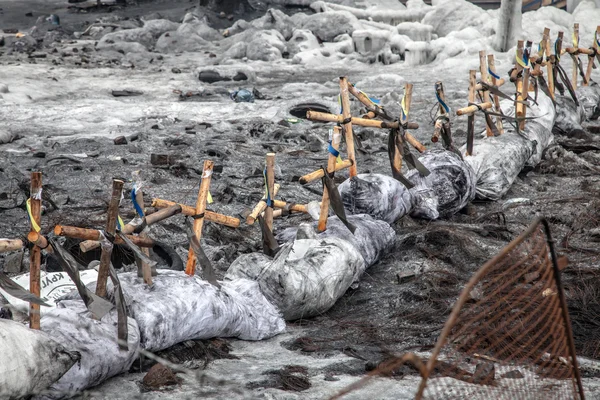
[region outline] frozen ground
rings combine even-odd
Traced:
[[[412,134],[432,148],[430,110],[436,103],[433,86],[438,79],[444,82],[447,100],[453,110],[466,105],[468,70],[478,68],[477,50],[489,48],[483,39],[480,46],[426,66],[410,66],[401,61],[390,65],[361,63],[351,56],[317,57],[299,65],[283,58],[271,62],[230,60],[214,67],[218,72],[246,72],[249,81],[200,83],[197,70],[217,62],[208,51],[173,54],[125,55],[95,51],[95,40],[66,40],[32,54],[45,54],[44,59],[17,53],[0,55],[0,83],[9,89],[0,93],[0,131],[23,137],[0,147],[0,237],[19,237],[29,229],[23,202],[26,197],[29,170],[43,170],[46,213],[42,226],[47,233],[58,223],[101,228],[113,176],[129,180],[133,171],[143,170],[145,198],[160,197],[193,205],[204,159],[211,158],[217,166],[211,189],[215,211],[237,216],[253,206],[262,195],[264,155],[271,150],[277,153],[276,169],[281,199],[304,203],[320,198],[320,186],[302,187],[293,179],[325,163],[328,125],[306,122],[288,123],[290,107],[302,102],[317,102],[337,110],[338,77],[344,75],[396,113],[405,81],[415,84],[410,118],[421,126]],[[367,271],[359,287],[348,292],[333,309],[319,317],[290,324],[286,334],[264,342],[229,341],[237,359],[214,360],[195,378],[182,373],[183,384],[165,392],[142,392],[139,385],[144,373],[136,372],[113,379],[90,391],[93,398],[322,399],[334,394],[388,356],[406,351],[427,351],[434,344],[456,295],[470,274],[518,234],[539,214],[551,217],[554,236],[571,263],[564,274],[571,300],[590,281],[589,274],[600,266],[596,232],[600,223],[600,176],[594,167],[600,166],[596,125],[587,127],[591,140],[578,142],[577,154],[554,150],[535,170],[522,173],[504,199],[496,203],[476,203],[469,214],[457,214],[449,221],[427,222],[405,218],[394,225],[398,241],[395,251]],[[202,243],[221,276],[237,255],[260,249],[258,226],[244,226],[236,230],[206,223]],[[355,129],[364,146],[358,153],[358,171],[388,173],[387,132],[369,129]],[[406,371],[392,378],[382,378],[348,398],[391,399],[410,398],[419,382],[414,372]],[[1,4],[0,29],[6,26],[8,18],[17,28],[26,29],[36,20],[24,17],[24,12],[48,13],[65,2],[7,2]],[[300,392],[277,389],[271,372],[290,366],[305,367],[310,387]],[[187,247],[181,216],[153,228],[152,236],[184,252]],[[572,315],[579,354],[597,358],[598,343],[582,329],[592,311]],[[234,103],[228,93],[241,87],[257,89],[268,98],[254,103]],[[61,21],[73,30],[81,30],[98,15],[65,13]],[[166,168],[150,164],[150,153],[177,155],[180,163]],[[600,398],[598,375],[592,368],[584,382],[588,398]],[[453,118],[453,134],[459,145],[465,141],[466,119]],[[496,68],[504,76],[512,62],[512,53],[496,54]],[[304,215],[276,221],[276,230],[308,220]],[[134,97],[112,97],[111,90],[134,89],[144,94]],[[168,12],[169,2],[147,2],[150,11]],[[180,101],[174,90],[199,92],[203,95]],[[514,198],[530,199],[512,208],[502,208],[503,201]],[[400,282],[397,274],[414,271],[416,278]],[[536,41],[542,30],[534,23],[528,25]],[[126,200],[121,210],[124,218],[134,213]],[[113,145],[116,136],[127,136],[128,145]],[[172,9],[183,15],[184,2],[173,2]],[[126,12],[141,15],[145,2]],[[597,295],[586,306],[597,311]],[[567,148],[574,143],[564,138],[556,137]],[[571,62],[562,62],[570,75]],[[506,225],[496,217],[504,214]],[[572,21],[557,21],[568,27]],[[592,76],[600,81],[598,70]]]

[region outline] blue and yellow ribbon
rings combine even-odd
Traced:
[[[559,62],[560,60],[560,51],[558,51],[559,42],[559,38],[557,38],[554,44],[554,53],[556,60],[556,62]]]
[[[522,59],[519,55],[518,50],[517,51],[516,60],[519,65],[524,68],[530,67],[529,66],[529,55],[527,51],[523,51],[523,55]]]

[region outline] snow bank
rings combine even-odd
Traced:
[[[97,50],[109,50],[129,52],[145,52],[153,48],[157,40],[163,33],[178,29],[180,24],[167,20],[161,19],[146,21],[143,27],[138,28],[121,30],[109,33],[102,37],[96,46]]]
[[[36,330],[31,330],[26,326],[12,320],[0,319],[0,352],[1,356],[0,369],[0,398],[6,399],[17,398],[23,398],[43,391],[67,372],[80,358],[79,354],[66,349],[46,333]]]
[[[322,41],[327,42],[332,42],[338,36],[344,34],[350,35],[356,30],[362,28],[361,24],[354,15],[346,11],[328,11],[326,12],[314,14],[307,17],[303,24],[302,28],[309,30],[318,38]]]

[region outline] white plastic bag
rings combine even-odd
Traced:
[[[38,393],[46,389],[68,371],[80,358],[79,354],[66,349],[47,334],[38,330],[32,330],[18,322],[4,319],[0,319],[0,399],[19,398]]]
[[[70,369],[42,395],[37,399],[59,399],[72,397],[81,391],[99,384],[111,377],[128,371],[134,361],[137,357],[140,337],[136,321],[129,317],[127,321],[128,329],[128,350],[120,349],[117,340],[117,314],[116,310],[111,311],[100,320],[94,320],[83,302],[79,300],[60,301],[57,307],[47,312],[41,319],[41,329],[58,342],[67,348],[75,350],[81,355],[81,360]]]
[[[350,214],[367,214],[378,220],[383,220],[391,224],[400,218],[409,213],[412,208],[412,198],[411,194],[402,183],[390,176],[378,174],[360,174],[355,177],[349,179],[340,184],[338,188],[341,197],[346,211]]]

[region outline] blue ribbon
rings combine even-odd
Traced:
[[[328,152],[333,155],[333,156],[337,158],[339,155],[340,154],[339,151],[334,148],[333,149],[332,143],[330,140],[328,143]]]
[[[265,183],[265,187],[266,197],[265,201],[268,207],[273,207],[273,203],[269,189],[267,179],[267,172],[266,167],[263,171],[263,174]]]
[[[500,76],[495,73],[488,67],[488,73],[493,77],[496,79],[501,79]]]
[[[439,96],[436,90],[436,97],[440,105],[445,109],[446,113],[450,113],[450,109],[446,104]]]
[[[134,207],[138,215],[142,218],[144,217],[144,212],[143,210],[137,201],[136,196],[136,188],[134,187],[131,192],[131,199]]]
[[[523,53],[523,61],[526,67],[527,66],[529,65],[529,50],[525,49]]]
[[[557,63],[560,59],[560,52],[558,50],[559,39],[557,38],[554,45],[554,50],[555,56]]]

